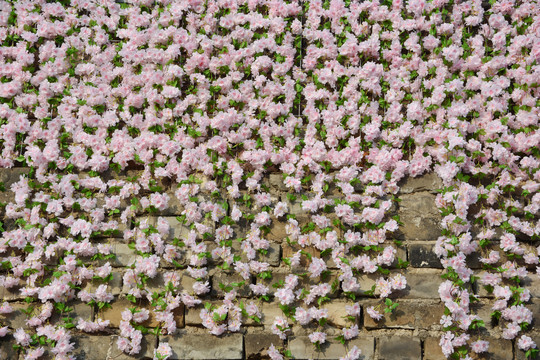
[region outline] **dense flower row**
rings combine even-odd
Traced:
[[[284,259],[292,271],[274,292],[284,314],[274,320],[272,331],[285,340],[294,325],[319,324],[309,337],[317,347],[327,341],[325,304],[337,290],[351,299],[347,314],[357,318],[360,308],[355,296],[360,290],[382,298],[380,306],[365,309],[376,321],[398,305],[388,298],[408,286],[404,275],[386,270],[398,261],[392,239],[400,224],[393,211],[401,180],[435,171],[445,184],[436,202],[443,216],[443,231],[435,249],[447,273],[439,291],[447,313],[440,321],[446,332],[440,343],[445,356],[470,359],[468,352],[485,352],[489,345],[475,334],[484,321],[471,311],[471,283],[478,282],[496,298],[492,317],[504,320],[503,338],[512,339],[528,328],[533,314],[525,305],[531,296],[522,281],[538,274],[539,250],[531,245],[539,237],[540,183],[539,160],[540,6],[534,1],[451,1],[446,0],[378,1],[170,1],[135,0],[130,2],[67,0],[52,3],[33,0],[0,2],[0,136],[0,167],[29,166],[33,170],[10,187],[16,198],[5,206],[6,225],[0,241],[4,272],[0,284],[6,288],[21,286],[20,294],[43,305],[31,315],[27,328],[12,332],[29,360],[43,355],[45,342],[57,359],[70,359],[70,326],[50,325],[47,320],[74,298],[102,309],[114,299],[109,287],[111,247],[101,239],[120,231],[137,256],[122,278],[131,300],[148,299],[163,334],[177,331],[173,311],[183,304],[190,307],[204,302],[210,290],[209,271],[217,267],[238,273],[261,300],[269,300],[270,287],[250,280],[271,278],[272,267],[257,258],[269,250],[268,232],[277,221],[287,222],[288,244],[297,250],[292,257]],[[243,282],[223,287],[225,294],[221,306],[207,304],[201,313],[202,324],[213,334],[239,330],[246,319],[259,320],[261,316],[257,303],[246,303],[237,296]],[[123,312],[118,347],[129,354],[139,353],[146,310]],[[186,273],[196,281],[192,289],[181,289],[178,272],[165,271],[163,292],[151,292],[148,281],[157,277],[160,262],[181,268],[180,259],[187,260]],[[281,173],[288,195],[276,200],[266,184],[269,173]],[[104,331],[108,321],[79,319],[77,329],[88,332]],[[359,274],[380,272],[374,289],[360,289]],[[467,264],[467,256],[479,256],[485,271],[476,275]],[[161,216],[177,205],[182,215],[174,225]],[[517,345],[531,355],[537,346],[522,334]],[[343,343],[359,335],[357,325],[342,330]],[[326,283],[330,261],[340,270],[337,281]],[[165,359],[172,354],[168,344],[160,344],[154,358]],[[180,238],[169,239],[170,228],[182,225],[188,230]],[[273,359],[283,358],[285,351],[272,346],[268,352]],[[353,346],[345,358],[358,358],[361,350]],[[109,176],[114,171],[124,175],[137,168],[138,176]],[[307,272],[297,271],[302,258],[308,261]],[[156,222],[139,220],[147,214],[159,216]],[[102,283],[94,288],[83,287],[92,279]],[[5,302],[0,311],[8,314],[12,307]],[[309,216],[295,216],[298,205]],[[89,259],[101,261],[98,267],[87,265]],[[306,249],[321,251],[314,257]],[[239,237],[240,250],[232,244]]]

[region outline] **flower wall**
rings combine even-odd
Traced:
[[[490,357],[502,341],[511,344],[500,351],[501,358],[532,358],[536,353],[534,318],[538,316],[540,175],[539,89],[540,79],[540,5],[534,1],[339,1],[213,1],[130,1],[1,1],[0,6],[0,172],[2,176],[1,286],[3,298],[0,334],[6,353],[26,359],[106,358],[82,352],[83,338],[113,338],[104,357],[120,354],[158,359],[248,357],[249,337],[263,334],[269,343],[255,351],[271,358],[385,358],[385,337],[396,335],[417,346],[419,359]],[[187,339],[203,330],[233,349],[239,341],[239,352],[196,355],[198,344],[186,350]],[[427,305],[426,283],[436,280],[435,295]],[[418,311],[433,309],[429,324]]]

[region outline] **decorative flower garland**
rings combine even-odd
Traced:
[[[446,310],[440,324],[446,329],[440,343],[445,356],[463,360],[488,349],[488,343],[476,335],[484,320],[471,312],[470,303],[477,300],[469,285],[480,283],[495,300],[492,317],[501,321],[504,339],[514,339],[531,324],[532,312],[525,306],[531,297],[522,280],[538,274],[539,251],[532,243],[540,234],[539,112],[540,8],[535,1],[463,1],[308,1],[115,1],[64,0],[52,3],[32,0],[0,2],[1,79],[0,90],[0,167],[24,166],[31,169],[10,187],[16,198],[5,206],[5,228],[0,237],[3,270],[0,285],[7,289],[17,287],[33,308],[26,327],[12,332],[27,359],[37,359],[48,347],[58,360],[71,358],[70,327],[87,332],[103,331],[110,323],[101,319],[50,324],[52,312],[68,313],[68,301],[77,299],[99,309],[110,306],[113,250],[104,238],[121,234],[136,256],[123,275],[123,285],[133,303],[149,302],[152,308],[123,311],[117,347],[128,354],[138,354],[145,327],[140,325],[152,315],[159,324],[156,335],[176,332],[173,311],[182,305],[191,307],[205,302],[201,322],[214,335],[240,330],[244,321],[261,322],[260,303],[245,302],[238,293],[245,290],[268,302],[273,295],[284,313],[273,322],[272,331],[285,340],[296,323],[314,329],[308,337],[318,348],[327,341],[327,303],[339,291],[352,300],[346,314],[354,319],[360,312],[356,294],[379,296],[381,303],[365,310],[376,321],[399,305],[388,297],[406,287],[406,279],[396,268],[407,266],[396,254],[391,235],[399,229],[395,208],[401,180],[434,171],[445,183],[435,201],[443,216],[443,231],[435,249],[446,271],[439,292]],[[289,274],[271,289],[272,267],[264,260],[272,246],[267,237],[277,222],[286,222]],[[241,281],[220,285],[222,304],[207,303],[210,276],[216,268],[234,273]],[[162,268],[182,268],[194,281],[191,289],[182,286],[178,271],[163,270],[164,286],[157,291],[151,284]],[[268,180],[278,172],[287,195],[277,199],[270,191]],[[517,344],[529,357],[538,351],[529,336],[521,335]],[[373,289],[361,289],[358,275],[380,273]],[[344,329],[338,339],[344,343],[358,336],[357,324]],[[479,256],[484,270],[480,276],[468,266],[467,256]],[[155,351],[155,359],[167,359],[173,352],[164,342]],[[268,352],[274,360],[290,354],[272,344]],[[352,346],[345,358],[357,359],[361,349]],[[181,212],[173,225],[164,215]],[[0,313],[7,314],[14,309],[5,301]],[[3,326],[1,336],[12,331]]]

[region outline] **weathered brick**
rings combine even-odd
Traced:
[[[166,193],[169,197],[168,207],[161,213],[165,215],[176,216],[181,216],[183,209],[184,211],[184,207],[180,201],[176,196],[173,191],[167,191]]]
[[[235,273],[218,272],[212,276],[211,281],[212,290],[212,294],[218,296],[224,296],[225,293],[223,289],[221,289],[220,284],[222,284],[225,286],[233,286],[230,284],[239,283],[244,283],[238,287],[233,287],[237,292],[239,296],[247,297],[251,294],[251,290],[249,286],[252,280],[244,280],[239,274]]]
[[[168,222],[168,223],[170,227],[169,233],[168,240],[171,241],[175,238],[184,239],[182,238],[187,238],[190,232],[190,230],[187,226],[180,223],[176,218],[176,217],[167,216],[163,218]]]
[[[4,183],[3,184],[5,191],[0,191],[0,203],[4,203],[13,202],[15,194],[11,190],[12,185],[20,180],[21,176],[27,175],[30,171],[30,168],[23,167],[25,168],[9,168],[11,169],[4,168],[0,168],[0,183]],[[2,215],[4,207],[0,207],[0,213]],[[2,222],[6,222],[3,219]]]
[[[4,337],[0,338],[0,360],[8,360],[17,359],[18,355],[18,351],[13,349],[13,345],[16,345],[16,342],[12,335],[7,335]]]
[[[404,224],[400,226],[400,230],[406,240],[436,240],[441,234],[440,222],[441,218],[438,210],[435,205],[435,196],[426,192],[411,194],[405,194],[400,196],[401,201],[398,212],[400,219]]]
[[[276,189],[282,191],[287,191],[288,189],[285,185],[282,174],[270,174],[269,176],[269,180],[270,186],[271,186]]]
[[[10,287],[12,288],[6,288],[2,286],[0,286],[0,298],[4,300],[5,301],[24,300],[25,298],[24,296],[20,294],[20,286]]]
[[[419,268],[443,268],[440,260],[437,255],[433,252],[434,244],[409,244],[408,247],[408,258],[411,266]]]
[[[84,290],[90,293],[95,292],[100,285],[107,284],[107,292],[109,292],[116,296],[122,292],[123,272],[119,271],[112,271],[112,278],[109,282],[105,283],[100,280],[92,280],[87,283],[83,289]]]
[[[266,262],[271,265],[274,266],[278,266],[280,262],[281,254],[281,246],[275,243],[270,243],[270,247],[266,250],[266,254],[260,253],[262,252],[257,252],[255,260],[258,261],[262,262]]]
[[[172,311],[174,320],[176,321],[176,324],[177,328],[182,328],[185,326],[184,311],[184,306],[182,303],[181,305]],[[157,321],[155,313],[151,310],[150,313],[149,319],[141,324],[147,327],[154,328],[161,324],[159,323],[161,322]]]
[[[441,348],[439,344],[440,340],[440,338],[433,337],[429,337],[424,340],[424,353],[423,360],[446,360],[447,358],[442,352]]]
[[[307,336],[300,336],[289,339],[289,349],[291,352],[294,359],[302,360],[305,359],[338,359],[344,357],[347,353],[347,349],[344,345],[337,341],[332,339],[331,340],[327,339],[327,342],[321,346],[321,350],[319,353]],[[352,340],[348,342],[348,350],[355,346],[359,348],[364,359],[374,359],[374,338],[370,337],[363,337]]]
[[[277,316],[285,317],[280,307],[279,306],[279,302],[271,302],[269,303],[265,302],[259,308],[262,314],[262,324],[264,325],[265,329],[269,330]]]
[[[328,309],[328,323],[339,328],[349,327],[355,323],[348,319],[347,320],[346,305],[352,305],[352,302],[334,300],[330,302],[323,305],[322,308]]]
[[[141,343],[141,349],[139,353],[132,356],[125,353],[118,349],[117,342],[119,336],[112,336],[111,343],[108,351],[108,355],[107,359],[122,360],[145,359],[152,359],[154,351],[157,346],[157,336],[148,334],[143,336]]]
[[[62,319],[68,317],[73,318],[73,323],[77,324],[80,318],[86,321],[94,321],[94,308],[85,303],[78,301],[72,301],[67,304],[72,310],[66,313],[63,313],[61,317],[58,311],[54,311],[50,319],[51,324],[60,324],[64,322]]]
[[[440,303],[430,303],[404,302],[397,299],[398,307],[391,313],[385,315],[381,320],[376,321],[365,313],[364,316],[364,327],[369,328],[396,328],[419,329],[440,330],[440,326],[439,322],[441,317],[444,313],[444,305]],[[376,302],[371,301],[363,303],[364,307],[375,306],[375,307],[383,301]],[[384,313],[384,303],[380,309],[380,313]]]
[[[286,225],[286,222],[281,219],[279,220],[273,220],[270,226],[270,232],[265,236],[264,237],[268,240],[275,243],[284,243],[286,242],[287,234],[285,229]]]
[[[272,343],[276,348],[283,346],[283,342],[277,335],[270,333],[249,333],[244,336],[245,356],[246,360],[252,360],[269,359],[267,351]]]
[[[218,359],[243,359],[243,336],[240,334],[225,334],[219,337],[208,334],[187,334],[183,333],[174,335],[164,336],[159,338],[160,342],[168,342],[173,350],[173,355],[169,358],[170,360],[191,359],[195,360]]]
[[[513,358],[513,346],[512,341],[498,338],[491,337],[487,337],[482,339],[489,342],[489,347],[487,352],[483,354],[484,358],[492,360],[507,360]]]
[[[420,339],[407,336],[392,336],[386,337],[378,338],[378,360],[412,360],[416,359],[420,360],[422,355]]]
[[[442,281],[441,277],[442,271],[433,269],[411,269],[404,274],[407,280],[407,288],[398,292],[405,298],[424,298],[439,299],[438,289]]]
[[[136,307],[133,303],[128,300],[124,298],[119,298],[112,302],[110,308],[104,308],[98,311],[96,318],[100,318],[104,320],[110,320],[110,327],[118,328],[122,319],[121,313],[125,310],[134,307]]]
[[[363,275],[356,276],[357,281],[360,287],[359,289],[353,292],[356,296],[366,296],[365,293],[367,291],[371,291],[371,290],[375,284],[377,279],[380,277],[380,274],[361,274]],[[375,295],[379,295],[379,291],[377,289],[374,294]]]
[[[81,335],[77,334],[76,336],[72,336],[70,341],[74,343],[74,349],[73,354],[78,358],[86,360],[102,360],[107,358],[107,356],[111,342],[111,336],[95,336]]]
[[[400,190],[399,190],[401,194],[407,194],[424,191],[435,192],[435,190],[442,188],[443,184],[441,180],[436,173],[432,172],[418,177],[406,177],[400,181]]]
[[[532,275],[534,276],[529,276],[525,277],[524,282],[523,280],[522,286],[526,287],[530,292],[531,298],[540,298],[540,276],[536,276]]]
[[[116,255],[115,259],[110,260],[111,266],[118,267],[126,267],[130,265],[134,262],[137,255],[134,249],[129,248],[128,244],[119,242],[114,242],[111,244],[112,248],[112,253]]]
[[[300,265],[294,269],[301,270],[305,271],[305,267],[309,265],[310,262],[308,256],[304,254],[305,253],[309,254],[313,257],[320,257],[320,251],[315,248],[310,246],[303,248],[297,245],[293,247],[287,243],[282,243],[282,258],[289,258],[293,256],[297,251],[302,250],[304,253],[300,256]]]
[[[0,314],[0,323],[4,325],[14,329],[22,327],[26,327],[26,320],[29,318],[23,310],[30,309],[33,305],[25,303],[10,303],[10,305],[13,309],[12,313],[6,314]]]

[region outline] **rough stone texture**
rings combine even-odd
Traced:
[[[8,326],[14,329],[26,326],[26,320],[29,318],[23,310],[27,310],[30,305],[26,303],[9,303],[13,310],[10,314],[0,314],[0,321],[4,326]]]
[[[4,204],[14,200],[14,194],[10,189],[12,185],[20,180],[21,176],[29,173],[30,168],[12,168],[10,169],[0,168],[0,183],[4,183],[3,184],[5,191],[0,191],[0,203]],[[0,205],[0,215],[4,215],[4,207]],[[0,221],[5,222],[3,219]]]
[[[130,248],[127,243],[114,242],[112,245],[112,251],[116,256],[115,260],[110,260],[111,266],[120,267],[126,267],[132,264],[135,260],[137,255],[135,251]]]
[[[437,174],[432,172],[415,178],[411,177],[407,177],[400,182],[400,194],[408,194],[416,192],[426,191],[430,191],[434,192],[434,190],[441,188],[443,184],[441,180],[437,175]]]
[[[267,350],[272,343],[276,348],[282,346],[283,341],[276,335],[269,333],[252,333],[244,335],[245,359],[250,360],[269,359],[267,352]]]
[[[429,337],[424,340],[424,345],[423,360],[445,360],[447,359],[442,352],[441,348],[439,344],[440,338]]]
[[[345,356],[347,352],[347,350],[343,344],[334,340],[329,340],[327,337],[327,342],[321,346],[321,351],[318,352],[307,336],[300,336],[289,339],[289,348],[294,359],[300,360],[307,359],[338,359]],[[359,359],[373,359],[374,338],[370,337],[364,337],[352,340],[348,342],[349,349],[354,346],[357,346],[361,351],[362,355]]]
[[[419,268],[444,268],[441,264],[440,260],[437,255],[433,251],[434,244],[417,244],[410,244],[408,247],[408,258],[411,266]]]
[[[350,307],[351,303],[350,302],[340,301],[333,301],[323,305],[322,308],[328,309],[328,323],[338,328],[349,327],[355,323],[348,319],[347,320],[347,315],[345,306],[349,305]]]
[[[489,341],[489,347],[487,353],[483,354],[485,358],[491,360],[507,360],[513,358],[513,345],[512,341],[500,338],[488,337],[483,339],[484,340]]]
[[[72,338],[75,345],[75,350],[73,354],[79,359],[90,360],[101,360],[106,359],[111,341],[111,336],[94,336],[80,335]]]
[[[421,344],[420,339],[408,336],[409,337],[401,336],[392,336],[388,337],[384,337],[378,338],[378,360],[421,360]]]
[[[240,275],[236,273],[232,273],[218,272],[212,276],[211,284],[212,288],[212,293],[217,296],[224,296],[225,293],[223,289],[219,288],[221,283],[225,286],[234,286],[232,284],[244,283],[242,285],[234,288],[237,292],[239,296],[245,297],[251,295],[251,289],[249,288],[250,280],[244,280]]]
[[[1,338],[0,339],[0,360],[6,360],[17,359],[18,355],[18,351],[14,350],[13,347],[16,343],[14,338],[10,335],[6,335],[5,337]]]
[[[405,239],[410,240],[429,240],[434,241],[441,235],[440,222],[440,217],[439,212],[435,205],[435,196],[427,192],[422,192],[413,194],[405,194],[400,196],[400,200],[398,213],[403,224],[400,229]]]
[[[363,318],[364,326],[369,329],[374,328],[397,328],[416,329],[441,330],[439,323],[440,318],[444,313],[444,305],[439,302],[424,303],[407,302],[396,300],[399,304],[397,308],[392,313],[377,321],[373,319],[366,313]],[[376,306],[381,303],[370,301],[363,304],[365,307],[370,306]],[[384,306],[379,311],[383,312]]]
[[[136,307],[134,304],[125,298],[120,298],[115,301],[111,303],[111,308],[104,308],[99,311],[96,316],[104,320],[110,320],[110,326],[113,327],[118,328],[122,319],[121,314],[123,311],[129,308]]]
[[[187,334],[183,333],[170,336],[164,336],[159,338],[159,342],[168,342],[173,350],[173,355],[169,359],[173,360],[188,359],[198,360],[225,359],[243,359],[243,343],[244,339],[241,334],[227,334],[217,337],[210,334]]]
[[[431,269],[416,270],[413,269],[403,272],[407,280],[407,288],[401,291],[404,298],[416,298],[421,299],[425,298],[434,299],[439,299],[438,289],[442,281],[441,277],[442,271]]]
[[[268,240],[272,242],[279,243],[286,243],[287,234],[285,230],[285,228],[286,222],[282,221],[276,221],[274,220],[270,226],[270,232],[264,237]]]

